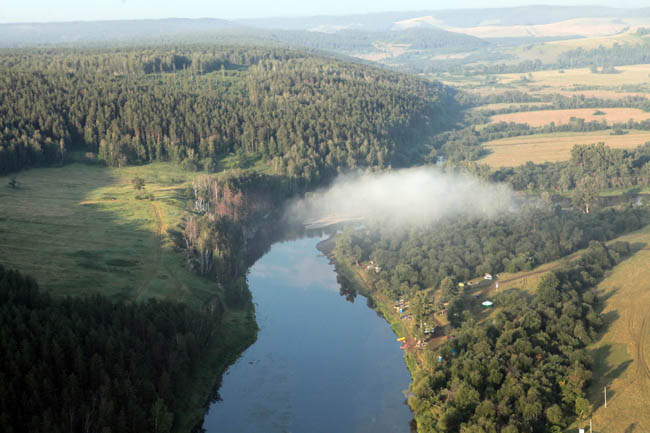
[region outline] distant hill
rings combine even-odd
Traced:
[[[120,41],[171,37],[192,34],[219,31],[240,26],[230,21],[209,18],[201,19],[184,19],[172,18],[160,20],[133,20],[81,22],[0,24],[0,46],[18,46],[48,44],[58,44],[90,42]]]
[[[328,15],[308,17],[241,20],[240,23],[254,27],[294,30],[311,30],[332,32],[348,29],[374,31],[384,31],[396,29],[396,23],[411,20],[422,20],[426,23],[433,24],[438,27],[474,27],[488,25],[508,26],[517,25],[541,25],[581,18],[627,18],[650,17],[650,8],[632,9],[584,6],[533,6],[502,8],[435,10],[425,10],[406,12],[389,12],[358,15]]]

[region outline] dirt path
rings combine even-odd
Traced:
[[[149,258],[140,276],[137,281],[137,300],[142,300],[146,293],[146,288],[157,275],[162,261],[162,243],[165,230],[162,212],[158,203],[152,202],[151,204],[156,220],[156,229],[154,237],[154,244],[150,253]]]
[[[650,368],[645,358],[644,346],[648,333],[648,325],[650,317],[650,310],[649,308],[641,325],[641,328],[635,339],[636,353],[637,358],[639,362],[639,367],[643,375],[650,379]]]

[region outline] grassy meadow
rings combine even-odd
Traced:
[[[41,286],[55,295],[89,295],[100,293],[115,299],[140,300],[154,297],[196,303],[215,294],[216,285],[187,271],[181,253],[174,250],[168,230],[177,226],[185,212],[186,205],[183,190],[197,173],[189,173],[170,163],[155,163],[141,167],[109,168],[74,163],[60,167],[31,169],[17,173],[18,189],[8,188],[8,177],[0,177],[0,229],[3,241],[0,245],[0,263],[20,270],[35,277]],[[130,181],[135,175],[144,178],[146,183],[144,191],[136,191]]]
[[[610,130],[589,132],[576,132],[541,134],[505,138],[484,143],[484,147],[491,152],[479,161],[493,167],[512,167],[522,165],[529,161],[537,163],[565,161],[570,159],[572,146],[579,144],[592,144],[602,142],[609,147],[631,149],[650,141],[650,131],[636,131],[632,130],[626,135],[610,135]]]

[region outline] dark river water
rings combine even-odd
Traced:
[[[260,329],[257,340],[225,374],[219,393],[222,400],[210,405],[202,427],[209,433],[268,433],[281,432],[304,433],[408,433],[412,414],[405,402],[404,392],[408,387],[410,379],[398,342],[388,323],[367,306],[365,297],[357,296],[353,304],[341,296],[334,267],[316,248],[319,238],[309,238],[277,244],[250,269],[249,281]]]

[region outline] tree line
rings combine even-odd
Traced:
[[[565,162],[535,164],[530,162],[518,167],[498,169],[491,174],[490,178],[495,181],[509,182],[516,190],[525,191],[550,191],[566,193],[577,189],[595,196],[597,190],[617,188],[643,187],[650,186],[650,143],[631,150],[610,148],[600,143],[589,145],[577,145],[572,148],[570,160]]]

